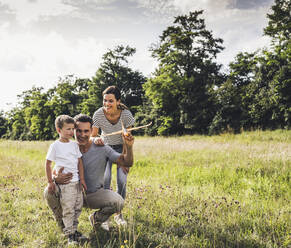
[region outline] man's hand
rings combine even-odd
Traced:
[[[48,193],[51,194],[55,193],[55,184],[53,182],[49,182],[51,183],[48,183]]]
[[[134,138],[131,134],[130,132],[125,133],[127,134],[122,133],[122,136],[124,144],[128,147],[132,147],[134,142]]]
[[[121,166],[119,166],[122,170],[124,173],[124,174],[128,174],[129,172],[129,167]]]
[[[56,175],[55,176],[54,178],[56,183],[59,184],[68,184],[71,180],[73,176],[73,174],[71,173],[62,173],[64,169],[64,167],[62,167],[62,169],[61,167],[57,173],[58,174],[54,173],[52,173]]]

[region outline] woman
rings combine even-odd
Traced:
[[[93,129],[92,136],[96,137],[98,134],[100,128],[103,134],[107,134],[118,131],[122,130],[122,121],[125,128],[131,127],[134,123],[134,119],[133,116],[126,106],[121,103],[121,94],[119,89],[115,86],[110,86],[104,90],[102,94],[103,96],[103,106],[96,111],[93,116]],[[102,145],[106,144],[111,146],[115,150],[121,153],[123,148],[123,142],[121,134],[116,135],[108,136],[101,138],[95,138],[94,142],[98,145]],[[130,169],[126,167],[117,167],[117,191],[125,200],[126,193],[126,189],[127,175]],[[107,164],[104,176],[104,189],[110,189],[112,164],[109,160]],[[126,222],[123,218],[122,214],[118,213],[114,218],[114,219],[118,225],[126,225]],[[101,227],[106,230],[109,230],[108,222],[104,222]]]

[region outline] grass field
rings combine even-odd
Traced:
[[[137,137],[134,148],[135,162],[128,178],[127,196],[124,215],[128,222],[127,229],[119,229],[113,222],[110,234],[103,231],[93,232],[88,220],[90,210],[84,209],[80,218],[80,231],[90,238],[90,242],[83,244],[83,247],[192,247],[291,247],[291,186],[290,182],[291,166],[291,131],[265,131],[245,132],[239,135],[225,134],[218,136],[190,136],[163,138],[159,137]],[[66,240],[58,228],[43,198],[43,190],[46,185],[44,169],[44,159],[50,142],[22,142],[1,140],[0,145],[0,247],[66,247]]]

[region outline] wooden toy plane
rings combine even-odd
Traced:
[[[134,127],[126,129],[124,126],[122,119],[121,122],[122,130],[107,134],[105,134],[99,135],[105,137],[105,136],[109,136],[123,133],[126,135],[128,135],[128,131],[136,130],[139,129],[147,127],[151,125],[153,123],[151,122],[148,124],[142,126]]]

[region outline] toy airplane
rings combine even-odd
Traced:
[[[106,137],[104,136],[108,136],[124,133],[126,135],[128,135],[128,131],[136,130],[139,129],[147,127],[151,125],[153,123],[151,122],[148,124],[141,126],[129,128],[127,129],[125,128],[123,123],[121,119],[121,122],[122,130],[107,134],[103,134],[100,136]]]

